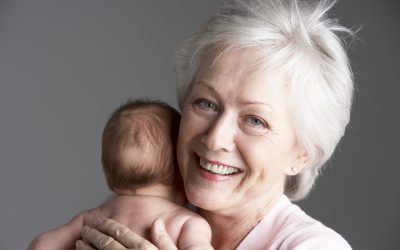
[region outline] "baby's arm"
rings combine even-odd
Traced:
[[[39,235],[32,241],[28,247],[28,250],[69,250],[75,249],[75,242],[80,239],[80,231],[84,223],[84,213],[80,213],[72,219],[69,223],[47,232],[45,232]]]
[[[198,216],[193,216],[186,221],[182,227],[181,232],[178,243],[178,249],[183,250],[209,250],[214,249],[211,244],[211,229],[209,225],[206,220]]]

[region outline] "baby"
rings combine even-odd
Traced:
[[[167,231],[177,245],[179,249],[211,249],[211,228],[203,218],[183,207],[186,201],[180,185],[180,179],[175,156],[175,147],[178,133],[180,116],[176,110],[164,103],[156,101],[137,100],[130,101],[116,110],[108,121],[104,129],[102,139],[102,154],[101,158],[104,171],[109,188],[116,193],[116,197],[97,208],[82,212],[74,217],[68,224],[37,236],[32,242],[28,248],[34,250],[53,249],[75,249],[75,243],[80,237],[80,231],[89,216],[110,218],[126,225],[133,231],[150,240],[150,229],[153,222],[158,218],[163,219]]]

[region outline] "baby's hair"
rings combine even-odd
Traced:
[[[168,185],[174,185],[178,173],[176,159],[176,143],[179,129],[180,115],[176,110],[164,102],[145,99],[139,99],[128,101],[113,112],[104,129],[102,139],[102,150],[101,159],[108,186],[111,190],[120,189],[133,189],[150,184],[158,183]]]

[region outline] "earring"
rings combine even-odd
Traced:
[[[297,174],[297,168],[295,167],[291,167],[291,170],[293,174]]]

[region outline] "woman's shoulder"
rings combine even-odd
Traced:
[[[290,202],[288,198],[284,196],[255,228],[249,234],[244,240],[238,249],[292,249],[297,250],[328,249],[340,249],[347,250],[351,248],[345,239],[333,230],[308,215],[296,205]]]
[[[308,215],[298,206],[290,202],[288,198],[284,197],[285,200],[281,206],[280,211],[276,213],[275,224],[278,228],[276,233],[277,241],[281,241],[280,249],[294,249],[298,250],[303,249],[342,249],[346,250],[351,248],[345,239],[339,234],[332,229],[326,226],[317,220]]]
[[[324,225],[320,222],[311,218],[305,214],[302,216],[290,216],[285,224],[280,228],[279,232],[276,236],[277,242],[281,242],[279,249],[294,249],[298,250],[305,249],[323,249],[327,250],[331,249],[334,250],[341,249],[346,250],[351,248],[347,241],[339,234],[332,229]],[[304,216],[310,218],[300,218]]]

